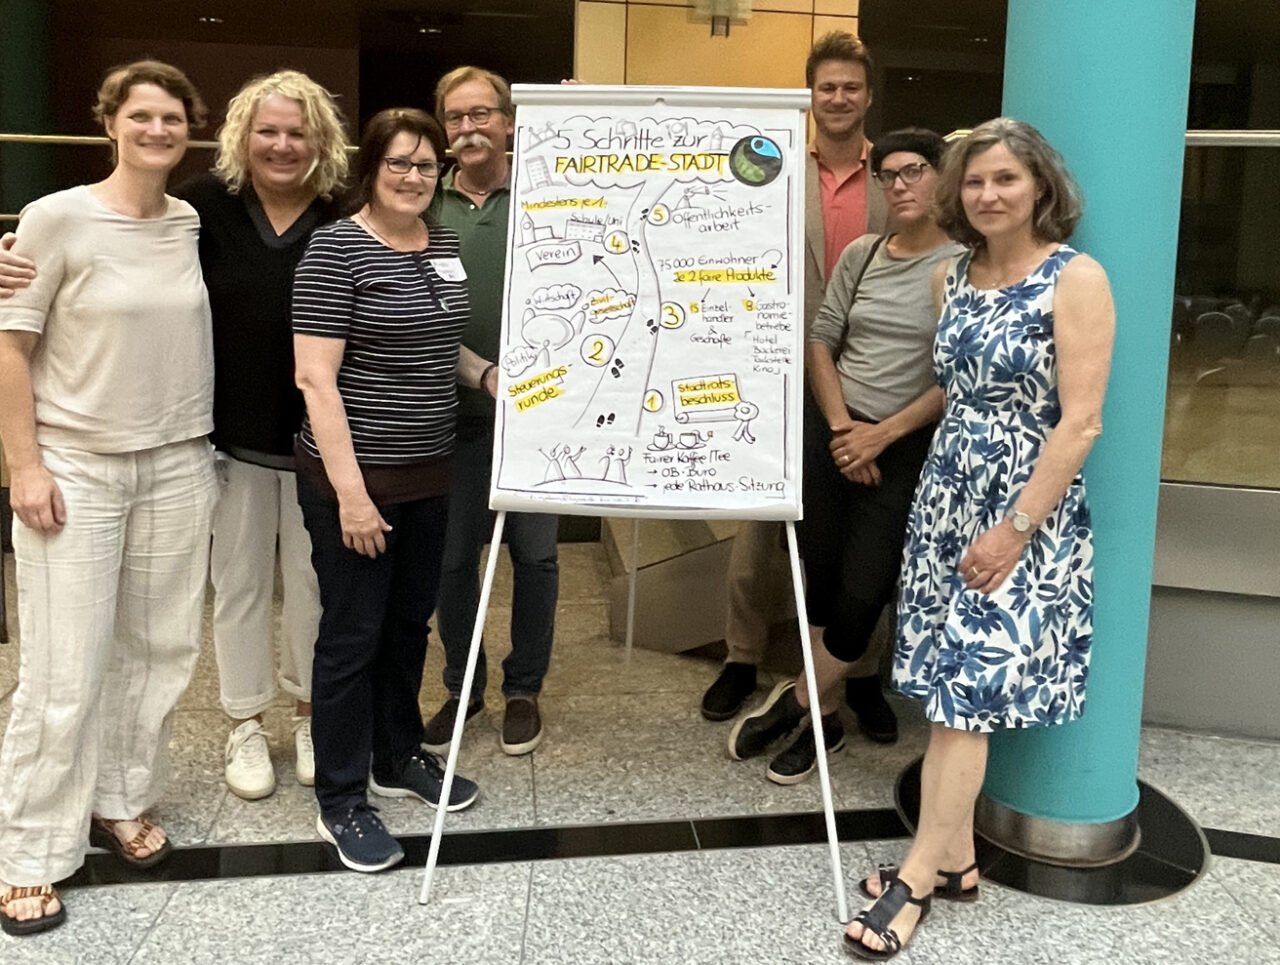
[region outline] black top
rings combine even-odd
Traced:
[[[363,466],[409,464],[447,457],[453,450],[457,402],[456,379],[460,341],[468,316],[468,296],[460,262],[458,235],[442,225],[431,224],[428,248],[412,252],[396,251],[377,241],[348,217],[315,231],[295,277],[292,317],[294,333],[346,341],[337,380],[357,461]],[[298,446],[309,455],[319,457],[309,420],[304,419]]]
[[[294,437],[301,425],[304,408],[301,392],[295,387],[291,321],[291,296],[294,274],[315,228],[338,218],[337,203],[317,198],[285,233],[277,237],[250,184],[235,196],[212,174],[204,174],[184,183],[174,194],[192,204],[200,218],[199,257],[211,305],[215,372],[213,444],[252,462],[256,453],[279,458],[263,461],[275,466],[292,455]]]

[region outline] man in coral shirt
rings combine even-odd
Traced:
[[[870,54],[860,40],[845,32],[832,32],[817,40],[806,61],[806,81],[811,91],[811,112],[816,132],[806,163],[805,334],[825,294],[826,282],[845,246],[866,232],[883,232],[888,215],[882,191],[868,191],[871,178],[867,159],[871,145],[864,135],[865,115],[872,101]],[[701,713],[709,720],[724,720],[735,716],[756,688],[756,671],[765,650],[770,624],[786,617],[792,588],[781,523],[754,521],[741,524],[734,541],[727,578],[729,603],[725,634],[729,653],[723,671],[704,696]],[[851,668],[847,696],[863,733],[875,741],[891,742],[897,738],[897,721],[879,686],[878,669],[882,648],[874,647]]]

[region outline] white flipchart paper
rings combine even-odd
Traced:
[[[491,505],[495,509],[600,515],[793,519],[800,518],[800,447],[803,364],[804,91],[562,86],[518,88]]]

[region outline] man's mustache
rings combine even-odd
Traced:
[[[492,140],[486,136],[478,132],[470,132],[472,133],[463,134],[454,139],[450,146],[452,151],[456,153],[460,150],[467,147],[473,147],[492,148],[493,144]]]

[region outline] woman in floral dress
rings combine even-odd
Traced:
[[[973,813],[985,772],[988,733],[999,728],[1053,725],[1076,719],[1083,710],[1092,630],[1092,532],[1081,466],[1099,433],[1114,330],[1114,311],[1106,275],[1096,261],[1064,245],[1082,213],[1078,190],[1057,153],[1031,125],[1002,117],[982,125],[950,149],[942,164],[937,192],[941,226],[971,250],[941,268],[938,289],[942,316],[934,351],[935,370],[946,396],[946,409],[923,470],[907,530],[893,679],[898,689],[923,701],[933,728],[923,767],[919,828],[902,866],[884,868],[861,883],[873,902],[848,926],[845,947],[858,957],[877,961],[894,955],[927,913],[932,896],[965,901],[976,900],[978,873],[974,860]]]

